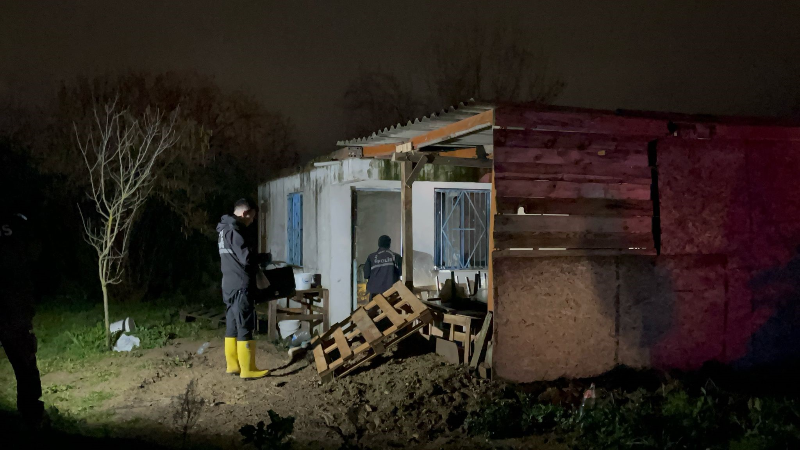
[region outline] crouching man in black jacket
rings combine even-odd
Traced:
[[[234,204],[234,215],[223,215],[216,229],[218,233],[218,248],[221,260],[223,300],[226,305],[226,319],[225,352],[227,364],[227,372],[231,374],[239,374],[242,379],[256,379],[268,375],[269,371],[257,369],[255,362],[256,345],[252,335],[257,318],[251,293],[255,293],[258,264],[271,262],[270,253],[258,254],[249,233],[245,230],[255,219],[257,212],[246,199],[241,199]]]

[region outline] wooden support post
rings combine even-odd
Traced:
[[[496,196],[495,174],[493,169],[491,179],[490,217],[489,236],[489,249],[487,295],[487,308],[489,312],[494,311],[494,287],[493,266],[494,238],[495,218],[497,213]]]
[[[274,340],[278,338],[277,319],[277,300],[268,302],[268,329],[267,336],[270,341]]]
[[[409,161],[401,162],[401,202],[402,206],[401,217],[401,225],[403,241],[402,244],[402,257],[402,277],[406,286],[413,291],[413,237],[412,214],[412,191],[413,177],[409,183],[406,182],[414,172],[416,164]]]
[[[411,187],[414,181],[415,181],[419,174],[425,166],[425,164],[430,163],[434,159],[433,155],[423,155],[421,159],[415,163],[412,164],[414,165],[413,169],[408,176],[408,178],[404,179],[405,186]]]

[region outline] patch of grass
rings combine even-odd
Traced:
[[[179,311],[184,302],[181,298],[152,302],[136,302],[114,303],[110,305],[111,321],[131,317],[135,320],[137,328],[132,334],[140,338],[141,350],[128,353],[116,353],[105,350],[105,336],[102,304],[84,299],[62,297],[48,299],[37,306],[33,324],[38,343],[37,360],[41,375],[57,371],[66,371],[72,373],[91,367],[109,357],[120,358],[142,356],[141,351],[166,346],[172,339],[183,338],[199,339],[221,334],[218,329],[211,329],[205,321],[187,323],[179,321]],[[14,409],[16,393],[15,377],[10,365],[4,359],[0,361],[0,408]],[[118,372],[106,369],[96,372],[96,381],[103,382],[118,376]]]
[[[104,346],[105,333],[102,321],[103,316],[102,305],[79,301],[49,301],[40,306],[34,319],[34,331],[39,342],[38,358],[40,370],[45,373],[60,370],[72,372],[83,368],[88,364],[109,355]],[[130,302],[110,305],[112,321],[128,317],[133,317],[138,328],[132,334],[140,339],[141,350],[151,349],[166,346],[172,339],[183,338],[198,338],[213,331],[203,321],[187,323],[179,322],[178,317],[180,306],[173,301],[150,302]]]
[[[44,395],[50,395],[54,394],[63,393],[73,389],[75,387],[71,385],[51,385],[44,387],[42,391]]]
[[[79,415],[85,414],[95,409],[104,402],[114,397],[114,393],[103,391],[93,391],[83,397],[73,400],[69,406],[69,411]]]
[[[119,372],[115,370],[109,369],[101,369],[96,371],[92,374],[96,381],[101,382],[105,382],[110,380],[119,376]]]

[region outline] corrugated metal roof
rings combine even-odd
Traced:
[[[374,133],[370,136],[341,141],[337,141],[337,146],[369,146],[387,144],[397,144],[406,142],[410,139],[447,125],[479,114],[494,108],[493,104],[479,103],[471,99],[456,106],[452,106],[448,109],[439,111],[412,121],[408,121],[406,125],[398,124],[385,128]],[[488,143],[492,143],[490,138]]]

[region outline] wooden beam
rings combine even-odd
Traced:
[[[489,159],[482,159],[442,156],[442,153],[406,152],[408,153],[395,153],[392,158],[395,161],[401,162],[405,161],[420,162],[428,155],[434,156],[432,160],[427,161],[427,163],[437,165],[445,165],[462,167],[493,168],[493,160]]]
[[[498,250],[494,252],[494,258],[521,257],[525,257],[529,258],[534,257],[574,257],[578,256],[582,257],[587,256],[624,256],[628,255],[649,256],[655,256],[656,252],[653,247],[648,249],[578,249],[556,250]]]
[[[505,128],[522,128],[532,130],[603,134],[621,137],[637,136],[652,139],[663,137],[670,135],[667,119],[654,119],[618,116],[609,111],[591,111],[543,110],[522,106],[511,105],[497,108],[496,125]]]
[[[620,164],[584,164],[576,165],[509,162],[502,162],[496,161],[494,165],[496,175],[499,180],[506,180],[517,179],[580,182],[625,183],[650,185],[652,182],[651,167],[633,167]]]
[[[495,150],[495,160],[499,163],[529,163],[563,165],[567,170],[570,166],[591,164],[600,165],[620,165],[628,167],[640,167],[645,168],[649,166],[647,147],[645,146],[640,148],[632,149],[623,148],[619,149],[584,150],[576,148],[565,149],[559,148],[517,148],[501,147]]]
[[[503,180],[497,183],[497,195],[503,197],[540,198],[559,199],[596,199],[642,201],[649,201],[651,195],[650,186],[637,184],[580,183],[561,181],[511,180]]]
[[[493,170],[491,174],[490,209],[489,245],[488,277],[487,290],[487,309],[490,313],[494,311],[494,288],[493,271],[494,245],[494,230],[496,223],[497,208],[495,178],[495,171]]]
[[[474,159],[478,158],[478,152],[476,147],[472,147],[470,148],[461,148],[452,150],[438,149],[440,155],[449,157],[468,158]]]
[[[495,223],[495,232],[506,233],[560,232],[566,233],[570,232],[601,233],[652,233],[652,217],[579,216],[575,215],[565,216],[519,215],[497,215]]]
[[[402,209],[401,213],[402,247],[402,275],[404,283],[408,288],[413,290],[413,237],[412,214],[412,205],[413,193],[411,184],[403,183],[401,191],[401,201]],[[407,180],[414,170],[414,163],[410,161],[405,161],[401,163],[401,180]]]
[[[558,214],[604,216],[642,216],[653,217],[653,201],[647,200],[585,199],[587,198],[573,199],[541,198],[507,197],[495,195],[495,200],[497,211],[504,214],[516,214],[521,206],[526,214]],[[502,180],[495,179],[495,183]]]
[[[494,238],[495,246],[499,249],[517,249],[521,248],[540,249],[564,248],[571,249],[620,249],[627,250],[633,248],[655,248],[652,233],[602,233],[580,232],[518,232],[514,233],[502,232],[494,232]]]
[[[363,157],[374,158],[374,157],[390,155],[395,152],[397,144],[380,144],[382,145],[364,146],[362,152]]]
[[[487,168],[489,169],[493,167],[493,161],[490,159],[474,159],[455,157],[450,157],[438,156],[433,160],[432,164],[439,165],[444,165],[460,167]]]
[[[419,148],[452,139],[481,130],[494,125],[494,110],[488,110],[484,112],[433,130],[427,133],[411,138],[411,142],[414,148]]]
[[[424,155],[421,159],[413,164],[413,168],[411,172],[408,176],[404,181],[404,182],[407,187],[411,187],[413,182],[414,182],[424,167],[426,163],[431,163],[434,159],[434,155]]]

